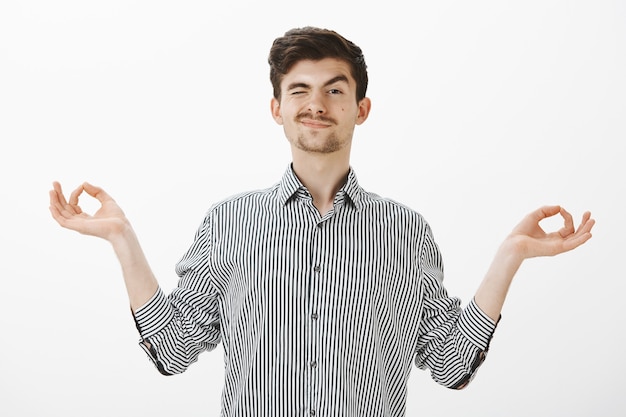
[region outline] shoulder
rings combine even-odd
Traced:
[[[412,222],[427,227],[428,224],[423,215],[418,211],[401,202],[391,198],[383,197],[376,193],[365,191],[363,189],[362,207],[365,212],[374,215],[380,216],[384,218],[392,218],[406,222]]]
[[[211,215],[227,213],[233,211],[239,212],[242,211],[253,211],[257,209],[263,209],[274,206],[278,204],[278,184],[264,189],[250,190],[234,194],[219,201],[210,206],[206,215]]]
[[[437,249],[432,230],[428,222],[420,212],[406,204],[390,198],[384,197],[374,193],[366,192],[362,199],[362,214],[366,221],[382,233],[388,236],[392,236],[395,242],[401,242],[411,248],[411,252],[417,257],[421,257],[425,252],[436,254]]]

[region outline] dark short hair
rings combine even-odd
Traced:
[[[367,68],[362,51],[359,47],[334,31],[326,29],[307,26],[307,27],[291,29],[282,36],[275,39],[270,50],[268,61],[270,66],[270,78],[273,88],[273,95],[278,100],[281,96],[280,85],[283,78],[296,63],[303,60],[319,61],[325,58],[334,58],[342,60],[348,63],[351,69],[351,74],[356,82],[356,97],[357,103],[366,96],[368,81]]]

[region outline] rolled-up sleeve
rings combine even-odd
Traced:
[[[423,289],[423,308],[419,331],[419,335],[415,358],[416,365],[421,369],[429,369],[433,380],[446,387],[456,389],[464,388],[473,378],[478,368],[484,361],[497,323],[484,313],[472,299],[464,309],[460,307],[461,303],[458,298],[449,296],[443,284],[443,268],[441,256],[429,230],[426,237],[421,258]]]
[[[180,278],[177,286],[167,297],[160,288],[145,304],[135,311],[134,316],[137,328],[141,336],[140,345],[146,352],[157,368],[165,376],[184,372],[192,363],[196,362],[201,352],[214,349],[221,339],[219,305],[219,294],[212,282],[209,265],[210,259],[210,220],[207,216],[196,234],[195,241],[176,266],[176,270]]]

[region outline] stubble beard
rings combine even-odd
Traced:
[[[342,141],[334,131],[325,139],[321,137],[325,133],[314,131],[310,132],[299,132],[295,141],[294,144],[297,148],[305,152],[312,153],[327,154],[335,152],[341,149],[344,145],[344,141]],[[319,117],[314,119],[326,122],[336,126],[336,122],[333,119],[324,117]],[[311,118],[310,114],[299,114],[295,121],[299,124],[301,118],[307,117]]]
[[[327,154],[335,152],[339,150],[344,146],[341,140],[339,140],[336,134],[332,134],[324,140],[319,143],[313,140],[307,139],[306,134],[299,134],[295,143],[296,147],[304,152],[313,153]]]

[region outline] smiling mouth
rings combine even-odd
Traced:
[[[317,128],[315,129],[321,128],[325,128],[330,127],[330,124],[324,122],[308,119],[303,119],[299,122],[303,125],[310,128]]]
[[[310,128],[317,128],[315,129],[325,128],[329,127],[334,124],[333,120],[326,118],[314,118],[303,116],[297,118],[297,121],[303,125]]]

